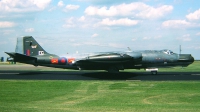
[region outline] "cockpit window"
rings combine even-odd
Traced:
[[[173,51],[169,50],[163,50],[164,53],[170,55],[174,54]]]

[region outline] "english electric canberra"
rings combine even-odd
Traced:
[[[120,69],[121,70],[128,69],[145,69],[150,71],[154,74],[158,74],[157,73],[158,68],[167,67],[184,66],[184,67],[194,62],[194,59],[191,54],[177,54],[173,52],[170,50],[151,50],[137,51],[115,52],[104,52],[94,53],[88,54],[81,58],[69,57],[70,58],[64,57],[60,57],[54,54],[51,54],[45,51],[37,42],[32,36],[23,36],[25,37],[21,37],[17,38],[17,43],[16,47],[15,52],[5,52],[11,57],[9,60],[22,63],[31,64],[35,66],[43,66],[61,68],[69,69],[86,70],[105,70],[111,73],[118,73]]]

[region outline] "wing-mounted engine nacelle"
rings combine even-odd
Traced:
[[[132,57],[134,61],[142,61],[142,53],[138,52],[130,52],[126,54]]]
[[[73,64],[75,60],[74,58],[66,58],[64,57],[52,58],[38,57],[36,61],[34,62],[37,64],[53,64],[60,65]]]

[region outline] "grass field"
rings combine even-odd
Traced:
[[[92,111],[90,112],[99,111],[111,111],[113,112],[118,111],[125,112],[134,111],[152,112],[169,111],[178,112],[182,111],[189,112],[195,112],[200,111],[200,81],[113,81],[64,81],[30,80],[0,80],[0,112],[4,112],[33,111],[42,111],[40,112],[48,111],[52,112],[67,111],[71,112],[82,111]],[[63,69],[57,69],[38,67],[27,66],[22,64],[12,65],[12,69],[7,66],[0,66],[0,70],[19,70],[23,70],[25,68],[30,71],[68,71]],[[179,68],[181,67],[171,68],[159,69],[159,72],[200,72],[200,61],[195,61],[194,63],[186,68]],[[125,70],[125,72],[144,72],[144,70]]]
[[[90,112],[98,111],[124,111],[141,111],[145,112],[149,111],[153,112],[158,111],[173,111],[178,112],[182,111],[191,112],[200,111],[200,82],[196,81],[186,81],[172,82],[168,81],[160,82],[152,81],[154,82],[124,81],[35,81],[13,80],[0,80],[0,112],[7,111],[42,111],[40,112],[49,111],[55,112],[62,111],[92,111]]]

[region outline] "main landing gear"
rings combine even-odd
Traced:
[[[153,75],[157,75],[157,71],[151,71],[152,76]]]

